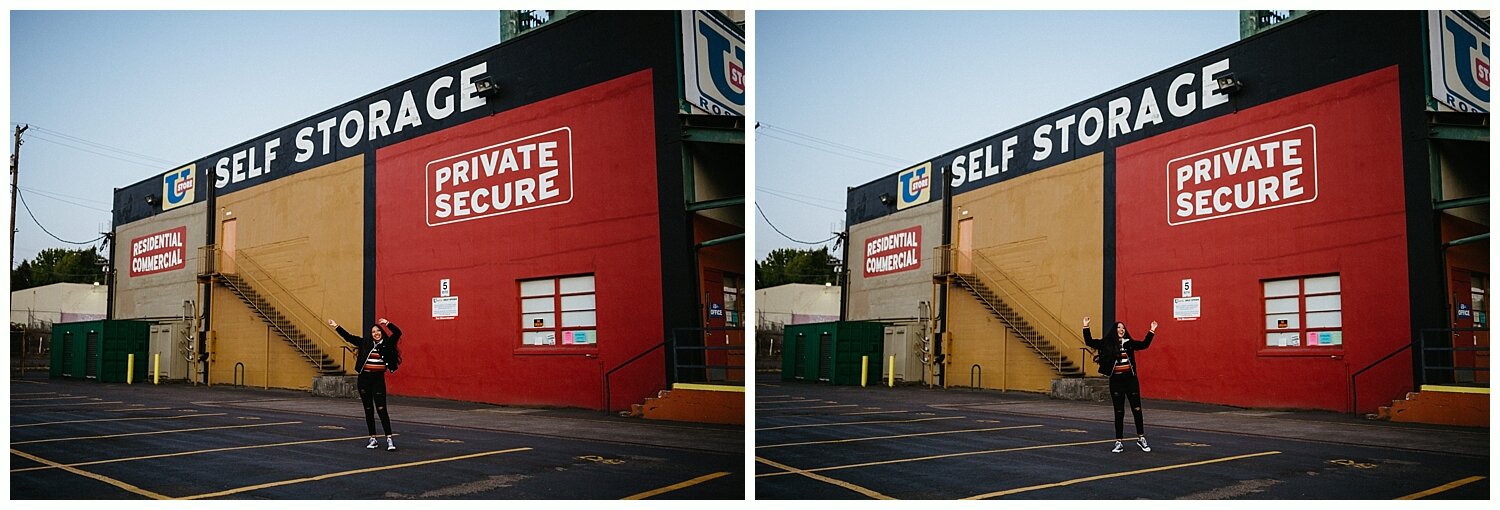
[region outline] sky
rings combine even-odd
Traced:
[[[754,256],[759,261],[776,248],[813,248],[842,229],[846,190],[1155,73],[1238,40],[1238,11],[1163,12],[1036,11],[1012,12],[825,12],[760,10],[755,12],[751,71],[754,121],[755,202],[764,213],[756,213]]]
[[[11,11],[9,15],[10,136],[18,123],[32,126],[23,136],[19,185],[23,200],[17,205],[15,261],[29,259],[45,248],[75,247],[57,240],[88,241],[109,230],[113,189],[130,185],[499,43],[499,11],[493,11],[387,12]]]

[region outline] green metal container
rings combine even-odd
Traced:
[[[782,381],[796,380],[826,382],[837,385],[860,385],[861,362],[868,363],[869,383],[874,385],[880,377],[885,323],[864,321],[848,321],[791,325],[785,327],[784,340]]]
[[[50,377],[88,379],[102,382],[126,382],[130,354],[134,354],[134,377],[138,380],[145,380],[149,363],[149,322],[121,320],[108,321],[93,321],[53,324],[52,334]]]

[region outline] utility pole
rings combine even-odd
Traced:
[[[18,187],[19,163],[19,151],[22,143],[21,134],[28,129],[30,125],[20,125],[15,128],[13,153],[11,160],[12,194],[12,200],[10,234],[11,253],[10,258],[11,267],[14,268],[15,236],[16,211]]]

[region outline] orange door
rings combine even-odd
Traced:
[[[229,274],[235,273],[234,258],[236,247],[236,219],[231,219],[223,222],[222,233],[222,252],[220,268],[220,272]]]
[[[972,238],[972,227],[973,218],[967,218],[959,221],[958,224],[956,245],[957,247],[954,263],[955,272],[961,274],[973,274],[973,266],[971,258]]]

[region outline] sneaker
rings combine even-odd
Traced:
[[[1146,440],[1144,436],[1140,436],[1136,442],[1139,447],[1140,447],[1142,451],[1148,452],[1152,451]]]
[[[387,450],[392,451],[396,450],[393,438],[387,437],[386,442],[387,440]],[[373,445],[373,439],[372,442]]]
[[[1122,442],[1117,440],[1111,453],[1118,453],[1123,451],[1124,447]]]
[[[368,445],[365,447],[368,449],[373,449],[378,448],[378,443],[377,439],[372,437],[369,441]]]

